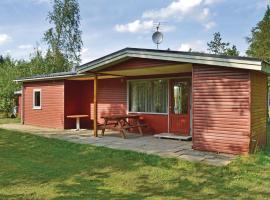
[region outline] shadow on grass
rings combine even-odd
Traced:
[[[240,157],[230,165],[225,167],[214,167],[200,164],[190,163],[186,161],[180,161],[176,159],[165,158],[128,151],[114,150],[102,147],[95,147],[88,145],[76,144],[63,141],[9,131],[0,129],[0,199],[143,199],[147,198],[164,199],[241,199],[262,199],[270,196],[270,165],[269,148],[255,155],[247,157]]]

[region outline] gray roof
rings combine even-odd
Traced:
[[[77,69],[79,69],[84,68],[84,67],[100,61],[103,60],[108,57],[112,57],[112,56],[127,52],[127,51],[144,52],[152,52],[169,53],[179,55],[188,55],[195,56],[210,57],[228,59],[234,59],[250,61],[262,61],[259,59],[251,57],[237,56],[230,56],[213,54],[197,52],[176,51],[168,50],[151,49],[137,48],[132,48],[128,47],[112,53],[99,58],[89,62],[83,64],[77,67]]]
[[[35,76],[19,78],[13,81],[19,82],[34,81],[34,80],[38,81],[39,80],[56,79],[63,79],[68,77],[72,77],[77,75],[77,72],[73,71],[69,71],[71,72],[61,72],[48,74],[36,75]]]
[[[82,76],[84,72],[89,71],[95,72],[101,69],[105,68],[109,65],[115,62],[120,61],[123,59],[132,57],[145,58],[167,60],[182,62],[221,66],[247,69],[260,71],[266,73],[270,73],[270,64],[255,58],[239,56],[230,56],[210,54],[206,53],[192,52],[177,51],[165,50],[150,49],[136,48],[130,48],[128,47],[99,58],[76,67],[76,71],[47,74],[40,75],[29,77],[20,78],[14,81],[20,82],[35,81],[62,79],[68,78],[69,77]]]
[[[270,74],[270,64],[255,58],[236,56],[231,56],[208,54],[206,53],[190,52],[177,51],[165,50],[147,49],[135,48],[126,48],[110,54],[77,67],[77,73],[92,72],[97,72],[106,68],[114,64],[130,58],[142,58],[162,60],[169,61],[173,61],[183,63],[197,64],[204,65],[210,65],[224,67],[229,67],[260,71],[266,73]]]

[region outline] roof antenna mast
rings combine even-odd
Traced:
[[[152,40],[156,45],[157,49],[159,49],[159,44],[161,44],[163,40],[163,34],[159,31],[160,29],[161,24],[160,22],[156,24],[155,27],[156,31],[154,32],[152,36]]]

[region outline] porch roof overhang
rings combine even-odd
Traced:
[[[171,66],[166,66],[177,72],[181,72],[181,67],[183,72],[187,72],[187,66],[194,64],[209,65],[227,67],[237,68],[251,70],[259,71],[265,73],[270,74],[270,64],[266,62],[254,58],[244,57],[238,57],[215,55],[202,53],[188,52],[175,51],[165,50],[141,49],[135,48],[126,48],[121,50],[100,58],[85,64],[84,64],[77,68],[77,74],[90,73],[96,73],[102,71],[105,73],[113,73],[110,71],[106,71],[105,69],[111,66],[129,59],[134,58],[141,58],[161,60],[168,61],[172,61],[179,62],[179,65]],[[128,75],[131,74],[126,71],[132,72],[132,70],[125,70],[120,70],[122,71],[115,74],[122,75]],[[158,69],[153,66],[152,71],[156,71]],[[139,71],[135,70],[134,69],[134,73]],[[160,67],[159,70],[162,70]],[[163,70],[166,70],[165,67]]]
[[[31,82],[36,81],[53,80],[61,80],[73,77],[80,77],[84,75],[80,74],[77,74],[77,72],[58,72],[60,73],[55,73],[49,74],[39,75],[28,77],[20,78],[13,81],[18,82]]]
[[[245,57],[239,57],[225,56],[192,52],[187,52],[164,50],[143,49],[137,48],[126,48],[105,56],[82,65],[77,67],[76,71],[55,73],[22,78],[14,80],[16,82],[34,82],[41,81],[64,80],[93,80],[95,75],[98,75],[98,79],[114,78],[124,76],[136,76],[149,75],[170,74],[191,72],[193,64],[227,67],[259,71],[266,74],[270,74],[270,63],[253,58]],[[132,69],[110,70],[109,67],[133,58],[141,58],[175,62],[175,64],[165,64],[161,66],[153,66],[149,67]]]

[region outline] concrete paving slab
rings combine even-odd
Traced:
[[[219,166],[223,166],[229,164],[233,160],[235,156],[231,155],[223,154],[214,154],[216,153],[197,151],[192,149],[192,142],[188,141],[173,140],[165,139],[161,139],[155,138],[150,135],[145,136],[141,136],[138,134],[127,133],[127,139],[123,139],[119,133],[115,132],[106,132],[104,137],[93,137],[93,132],[89,130],[76,131],[68,130],[50,129],[37,127],[18,124],[5,124],[0,126],[1,128],[34,134],[50,138],[55,138],[72,142],[76,143],[87,144],[106,147],[114,149],[128,150],[140,152],[157,155],[165,157],[172,157],[185,160],[192,162],[198,162],[210,165]]]

